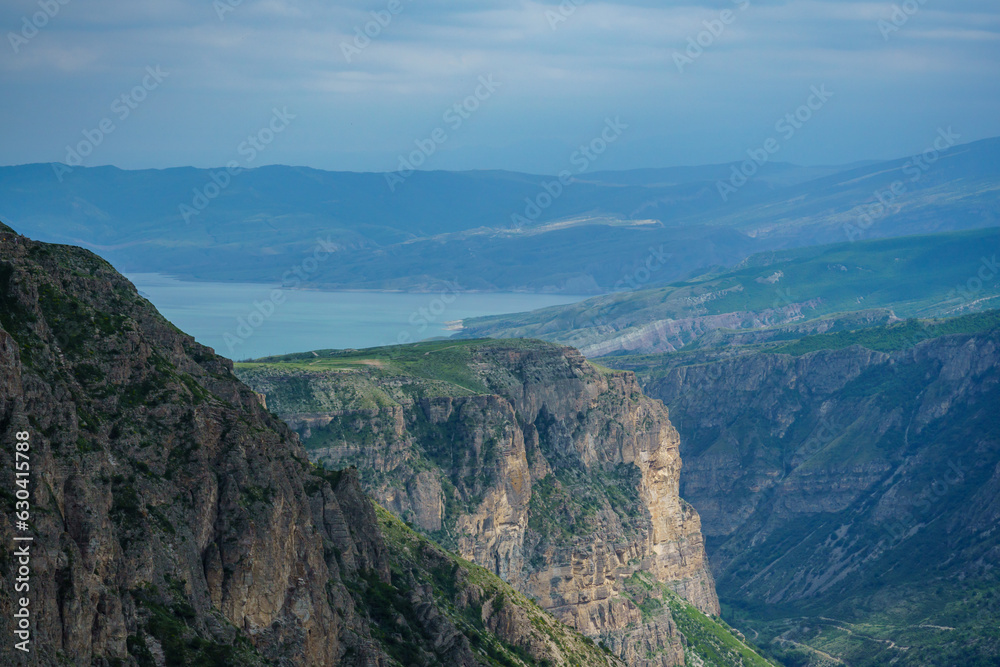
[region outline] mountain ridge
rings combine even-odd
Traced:
[[[923,317],[989,308],[998,295],[1000,273],[994,252],[1000,245],[1000,227],[987,229],[836,244],[754,254],[730,270],[720,270],[677,283],[595,297],[581,302],[524,313],[467,319],[458,337],[536,337],[576,346],[588,356],[672,352],[692,346],[718,346],[739,337],[780,340],[842,328],[867,317],[873,322],[918,316]]]

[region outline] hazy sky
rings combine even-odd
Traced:
[[[952,126],[966,141],[1000,134],[1000,4],[995,0],[907,0],[901,3],[818,0],[720,0],[713,2],[536,2],[517,0],[381,0],[337,3],[307,0],[4,0],[0,13],[5,39],[0,48],[0,165],[67,160],[67,147],[85,143],[83,164],[139,168],[190,165],[212,167],[248,157],[247,136],[272,141],[255,151],[251,166],[279,163],[338,170],[389,171],[422,140],[428,169],[500,168],[551,174],[568,167],[575,148],[600,136],[608,117],[628,126],[590,168],[608,169],[712,163],[740,159],[772,137],[780,142],[780,159],[813,165],[903,156],[930,146],[939,127]],[[792,135],[775,123],[809,101]],[[825,101],[810,94],[824,88],[834,95]],[[367,29],[375,37],[354,40]],[[275,108],[290,117],[274,120]]]

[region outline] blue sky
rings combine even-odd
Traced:
[[[235,159],[248,136],[270,139],[254,157],[254,166],[277,163],[356,171],[390,171],[421,142],[434,149],[421,166],[428,169],[499,168],[550,174],[568,167],[574,150],[598,137],[609,117],[629,126],[593,163],[592,170],[717,163],[739,159],[774,136],[781,140],[778,159],[806,164],[829,164],[912,154],[932,144],[939,127],[952,126],[964,142],[1000,134],[1000,5],[994,1],[907,0],[895,14],[893,2],[721,0],[714,2],[542,2],[511,0],[382,0],[336,3],[313,0],[33,0],[6,0],[0,10],[1,165],[66,160],[67,146],[94,143],[83,164],[129,168],[214,167]],[[806,103],[815,85],[833,92],[788,139],[776,130],[776,122]],[[295,116],[279,134],[266,132],[276,110]],[[375,36],[367,43],[353,39],[366,26]]]

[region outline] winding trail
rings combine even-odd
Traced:
[[[807,645],[787,639],[782,636],[777,636],[774,641],[790,644],[821,656],[825,659],[837,664],[847,665],[844,661],[825,652]]]
[[[852,625],[844,621],[823,617],[816,617],[820,620],[825,621],[830,625],[848,633],[848,635],[858,637],[870,641],[887,644],[887,648],[899,650],[908,650],[910,647],[897,646],[895,642],[891,640],[880,639],[857,633],[851,627],[846,627],[840,624]]]

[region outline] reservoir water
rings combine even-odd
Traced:
[[[192,282],[181,281],[161,274],[135,273],[127,276],[164,316],[184,331],[222,355],[237,360],[320,349],[360,348],[411,342],[454,334],[454,321],[472,317],[513,313],[580,301],[585,296],[496,293],[465,293],[448,290],[426,293],[283,290],[263,284]]]

